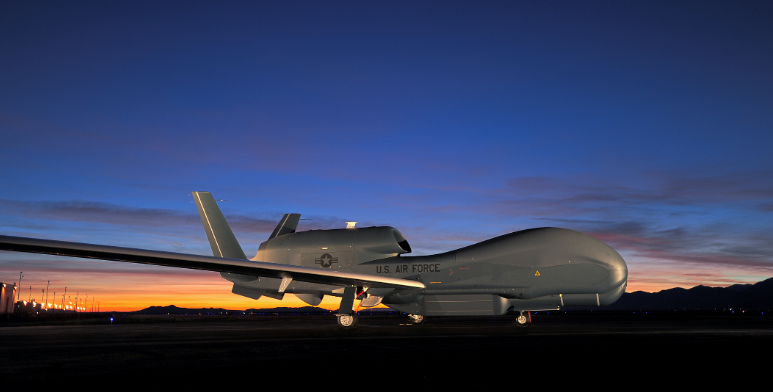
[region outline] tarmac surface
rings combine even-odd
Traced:
[[[485,380],[564,380],[568,377],[590,377],[595,384],[621,377],[631,380],[661,380],[665,375],[713,380],[752,374],[765,366],[770,371],[773,342],[773,317],[722,313],[556,314],[533,314],[533,323],[526,327],[514,326],[514,316],[429,318],[424,325],[409,325],[405,316],[360,316],[358,326],[346,330],[338,326],[333,315],[225,316],[118,316],[111,326],[107,317],[61,322],[0,324],[0,380],[34,379],[40,382],[80,381],[138,383],[160,380],[194,383],[245,379],[257,381],[268,380],[339,382],[363,382],[367,380],[389,380],[434,385]]]

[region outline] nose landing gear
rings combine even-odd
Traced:
[[[408,316],[412,324],[417,325],[422,324],[424,320],[424,316],[422,315],[409,314]]]
[[[516,318],[516,325],[523,327],[527,326],[531,321],[530,311],[520,311],[520,315]]]

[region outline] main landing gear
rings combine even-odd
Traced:
[[[424,319],[424,316],[422,315],[409,314],[408,316],[410,320],[411,323],[415,325],[419,325],[423,323]]]
[[[520,315],[516,318],[516,325],[523,327],[527,326],[531,321],[530,311],[520,311]]]
[[[338,325],[345,328],[349,328],[352,327],[357,324],[358,319],[358,315],[356,314],[337,314],[337,319]]]
[[[340,307],[336,315],[337,319],[338,325],[344,328],[350,328],[357,324],[358,316],[354,310],[354,301],[357,296],[358,287],[352,286],[346,286],[344,290]],[[365,292],[362,290],[360,295]]]

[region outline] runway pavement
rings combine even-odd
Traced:
[[[338,327],[333,316],[140,316],[118,317],[111,326],[107,318],[38,325],[0,323],[0,377],[5,380],[31,377],[40,381],[90,380],[95,382],[136,381],[162,379],[189,382],[250,378],[286,378],[291,381],[341,378],[355,380],[371,378],[426,383],[502,379],[510,380],[579,377],[661,377],[666,374],[684,375],[698,368],[702,377],[726,375],[730,372],[752,371],[761,365],[759,358],[767,358],[773,345],[773,318],[767,316],[694,313],[660,314],[555,314],[534,316],[529,327],[514,326],[514,317],[481,317],[429,318],[424,325],[412,326],[401,316],[361,316],[357,327],[346,330]]]

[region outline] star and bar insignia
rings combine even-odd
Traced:
[[[320,257],[315,259],[315,264],[319,264],[323,267],[327,268],[331,268],[333,262],[334,263],[338,263],[338,258],[336,257],[332,257],[329,253],[325,253]]]

